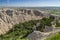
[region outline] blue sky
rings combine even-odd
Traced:
[[[60,0],[0,0],[0,6],[7,6],[11,7],[9,6],[13,7],[15,6],[18,7],[38,7],[51,6],[55,6],[60,7]]]

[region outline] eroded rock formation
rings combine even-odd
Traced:
[[[43,18],[41,17],[45,17],[44,16],[43,12],[37,10],[29,9],[25,9],[13,8],[0,8],[0,34],[4,34],[9,30],[13,27],[12,26],[20,22],[23,22],[31,20],[37,20]]]

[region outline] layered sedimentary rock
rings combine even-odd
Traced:
[[[4,34],[12,28],[12,26],[18,23],[27,21],[32,20],[37,20],[43,18],[41,17],[45,17],[44,14],[45,13],[39,10],[27,9],[14,8],[0,8],[0,34]]]

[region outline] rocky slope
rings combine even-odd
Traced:
[[[46,16],[47,17],[45,13],[44,15],[45,12],[39,10],[27,9],[14,8],[0,8],[0,34],[4,34],[9,30],[13,27],[12,26],[20,22],[23,22],[31,20],[36,20],[41,19],[41,18]]]

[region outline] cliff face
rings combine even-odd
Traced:
[[[10,8],[0,8],[0,34],[5,34],[6,32],[12,28],[12,26],[20,22],[23,22],[31,20],[36,20],[40,19],[44,16],[43,12],[37,11],[39,10],[27,9],[22,9],[16,8],[18,9]]]

